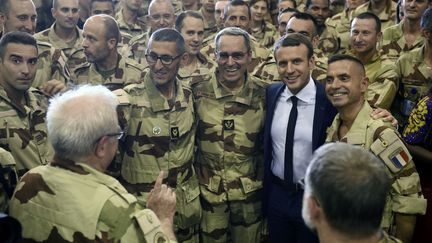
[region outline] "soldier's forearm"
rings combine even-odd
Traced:
[[[398,213],[395,214],[396,231],[396,235],[395,236],[399,239],[403,241],[401,242],[407,243],[411,242],[412,237],[414,230],[416,222],[416,216],[414,215],[410,215]]]
[[[166,220],[161,220],[161,227],[167,238],[168,237],[170,241],[171,242],[177,242],[173,227],[173,222],[172,220],[164,219]]]

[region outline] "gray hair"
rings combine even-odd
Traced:
[[[379,160],[371,153],[363,148],[343,143],[331,143],[323,146],[316,150],[312,160],[307,170],[305,180],[305,195],[314,197],[320,205],[330,226],[336,230],[353,238],[360,238],[373,235],[379,230],[388,192],[390,188],[390,181],[383,163]]]
[[[57,155],[62,158],[74,160],[80,160],[92,154],[94,151],[98,139],[107,134],[117,132],[118,120],[116,110],[118,103],[117,97],[105,87],[101,85],[95,86],[84,85],[86,86],[78,86],[77,89],[67,91],[63,94],[53,97],[50,101],[47,113],[47,119],[48,137]]]
[[[236,27],[227,27],[218,32],[215,38],[215,42],[216,50],[214,51],[218,52],[220,47],[220,45],[219,41],[221,37],[222,36],[226,35],[231,36],[241,36],[244,38],[244,42],[247,50],[248,52],[251,51],[251,43],[249,34],[244,30],[240,28]]]
[[[180,32],[174,29],[170,28],[163,28],[156,31],[151,35],[148,43],[147,50],[149,51],[153,41],[168,42],[175,42],[176,44],[176,48],[177,56],[186,52],[185,42],[183,37],[180,33]]]

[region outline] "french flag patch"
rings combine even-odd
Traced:
[[[390,159],[396,168],[402,168],[409,162],[409,158],[406,152],[402,149],[399,152],[394,154]]]

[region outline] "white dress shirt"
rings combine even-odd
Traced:
[[[297,107],[298,113],[294,136],[293,161],[293,182],[297,183],[304,178],[306,171],[312,157],[312,143],[313,125],[316,97],[316,85],[311,77],[308,84],[296,94],[298,101]],[[284,180],[284,169],[285,151],[286,135],[289,117],[292,106],[291,97],[293,95],[290,90],[286,87],[278,99],[275,106],[272,124],[271,125],[272,155],[273,159],[271,165],[271,169],[274,174]]]

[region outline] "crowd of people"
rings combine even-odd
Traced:
[[[248,242],[296,242],[301,243],[330,242],[427,242],[432,213],[429,209],[432,199],[432,33],[432,1],[425,0],[230,0],[0,0],[0,151],[0,242]]]

